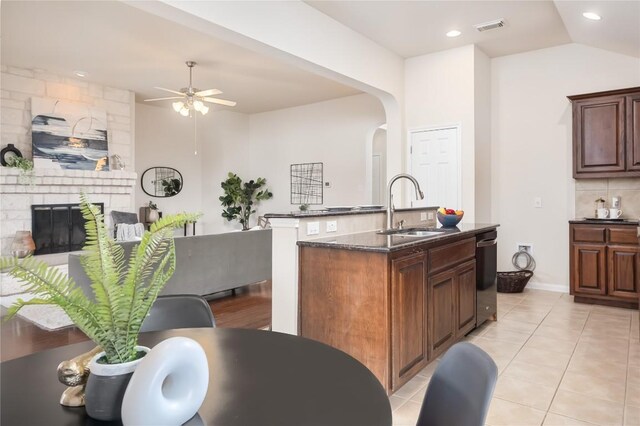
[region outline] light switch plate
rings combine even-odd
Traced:
[[[319,222],[311,222],[307,223],[307,235],[315,235],[319,234]]]
[[[327,221],[326,224],[326,231],[327,233],[336,232],[337,230],[337,221]]]
[[[426,221],[427,219],[427,214],[426,212],[422,212],[420,215],[420,220],[422,221]]]
[[[434,212],[433,211],[429,211],[428,214],[428,220],[434,220],[435,218]]]

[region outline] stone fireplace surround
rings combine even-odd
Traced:
[[[5,256],[10,254],[10,247],[16,231],[25,230],[31,231],[31,204],[51,204],[78,203],[81,191],[86,193],[90,201],[104,203],[105,211],[105,221],[108,227],[112,228],[110,214],[112,210],[136,212],[135,201],[135,187],[137,180],[137,173],[127,171],[108,171],[104,172],[73,170],[45,169],[35,169],[31,176],[22,176],[18,169],[5,167],[0,167],[0,254]]]

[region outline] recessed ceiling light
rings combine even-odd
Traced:
[[[451,38],[460,36],[461,34],[461,32],[457,30],[452,30],[446,33],[447,38],[448,37],[452,37]]]
[[[586,18],[590,20],[601,20],[601,16],[596,13],[592,12],[585,12],[581,15]]]
[[[87,77],[88,73],[84,71],[83,71],[78,70],[74,71],[74,74],[79,77],[83,78]]]

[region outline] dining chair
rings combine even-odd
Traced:
[[[462,342],[451,347],[441,359],[428,385],[419,416],[417,426],[444,426],[448,425],[465,426],[484,426],[497,379],[498,371],[496,364],[488,354],[478,347],[470,343]]]
[[[215,319],[208,303],[204,298],[196,295],[169,295],[158,297],[152,307],[149,314],[141,326],[141,332],[159,331],[170,329],[187,328],[210,327],[216,327]]]

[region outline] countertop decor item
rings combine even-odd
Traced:
[[[7,162],[10,158],[15,157],[23,157],[21,151],[14,146],[14,144],[8,144],[6,147],[1,150],[0,151],[0,164],[3,166],[8,166]]]
[[[266,179],[260,178],[243,183],[242,179],[230,171],[227,180],[220,183],[224,191],[224,195],[218,198],[224,208],[221,216],[229,221],[237,220],[242,226],[242,231],[250,230],[250,216],[257,211],[253,208],[258,202],[272,198],[274,194],[267,188],[262,189],[266,184]]]
[[[156,204],[151,201],[150,200],[147,207],[149,208],[148,212],[148,216],[147,218],[148,222],[153,223],[159,220],[159,214],[158,207]]]
[[[61,362],[57,368],[57,372],[59,381],[69,387],[62,393],[60,400],[60,404],[64,406],[73,407],[85,406],[85,387],[90,372],[89,367],[89,363],[94,356],[102,351],[101,347],[97,347],[92,350],[77,356],[69,360]]]
[[[453,227],[457,226],[462,219],[464,215],[464,211],[460,210],[447,209],[442,207],[438,210],[436,215],[438,220],[443,227]]]
[[[163,424],[181,425],[193,417],[201,406],[206,396],[209,380],[209,371],[207,357],[201,345],[194,340],[186,337],[173,337],[163,341],[157,345],[143,358],[133,374],[124,395],[122,407],[122,420],[125,425],[152,426]]]
[[[12,255],[18,258],[24,258],[33,254],[35,250],[35,243],[33,239],[30,231],[16,231],[16,233],[10,249]]]
[[[145,354],[136,348],[141,325],[157,296],[175,270],[175,255],[173,229],[198,219],[199,215],[184,213],[165,217],[154,223],[136,247],[129,260],[125,261],[124,249],[113,240],[98,207],[91,204],[83,193],[80,208],[85,219],[86,241],[81,263],[92,284],[93,297],[89,298],[71,279],[59,270],[31,256],[21,260],[16,257],[0,258],[0,269],[8,269],[10,274],[24,283],[24,289],[36,296],[28,300],[19,299],[6,313],[9,319],[26,305],[56,305],[63,309],[79,329],[105,351],[95,360],[100,366],[115,365],[121,367],[140,358]],[[88,380],[85,398],[87,413],[102,420],[118,420],[120,414],[117,398],[110,396],[111,410],[104,407],[107,397],[98,392],[91,391],[91,375]],[[113,392],[119,392],[120,388],[116,387]],[[97,395],[101,400],[91,398]]]

